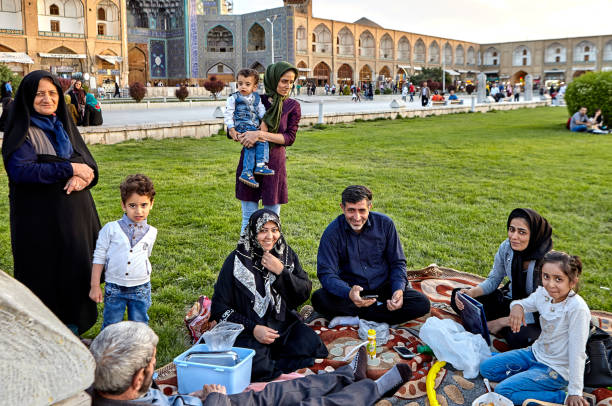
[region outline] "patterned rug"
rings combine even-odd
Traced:
[[[435,265],[426,268],[407,272],[408,279],[413,288],[425,294],[431,302],[430,314],[391,329],[388,343],[377,348],[377,358],[369,361],[367,374],[369,378],[376,379],[397,363],[405,363],[410,365],[413,371],[413,379],[399,388],[393,397],[380,401],[378,405],[407,405],[412,406],[423,405],[430,406],[426,396],[425,382],[428,371],[435,360],[429,355],[419,355],[411,360],[402,360],[392,348],[396,345],[404,345],[416,353],[418,345],[424,344],[409,329],[418,331],[428,317],[448,318],[460,321],[450,306],[450,296],[453,288],[475,286],[485,278]],[[328,322],[325,318],[314,319],[309,324],[322,339],[329,349],[330,355],[325,359],[318,359],[312,367],[296,371],[304,375],[316,373],[320,370],[332,371],[348,362],[342,360],[354,347],[362,342],[358,336],[358,329],[354,327],[339,326],[332,329],[327,328]],[[474,399],[485,392],[481,377],[471,380],[464,379],[460,371],[455,371],[449,364],[439,372],[436,380],[437,398],[441,406],[456,405],[470,405]],[[156,381],[165,393],[169,394],[176,391],[176,372],[172,363],[156,371],[158,375]],[[612,314],[599,311],[592,311],[592,322],[612,334]],[[597,406],[612,406],[612,391],[599,390]],[[507,350],[508,346],[503,339],[492,336],[492,351],[502,352]],[[252,384],[253,389],[261,389],[264,385]]]

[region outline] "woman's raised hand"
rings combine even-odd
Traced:
[[[269,251],[265,251],[262,257],[262,265],[271,272],[277,275],[281,274],[284,268],[283,263],[277,258],[272,255]]]
[[[86,164],[76,163],[71,163],[73,170],[73,176],[76,176],[82,179],[89,185],[94,178],[94,173],[93,169]]]
[[[263,344],[271,344],[279,337],[280,337],[277,331],[273,329],[263,325],[258,325],[253,329],[253,334],[257,341]]]
[[[462,311],[463,309],[464,311],[464,305],[462,301],[457,299],[455,299],[455,303],[458,309]],[[460,289],[457,293],[461,293],[469,296],[473,296],[470,293],[471,289],[467,288],[462,288],[464,289]]]

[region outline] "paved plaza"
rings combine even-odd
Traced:
[[[106,111],[102,105],[103,112],[104,126],[112,127],[135,124],[193,121],[205,120],[214,118],[213,113],[218,106],[224,106],[226,102],[212,102],[208,105],[189,107],[189,103],[169,103],[164,107],[158,107],[147,109],[144,102],[141,109],[134,109],[131,105],[128,109]],[[367,112],[387,111],[391,109],[390,104],[393,99],[402,100],[400,95],[380,95],[374,97],[373,101],[352,102],[350,96],[298,96],[302,111],[302,115],[316,115],[319,111],[319,101],[324,100],[324,114],[336,113]],[[412,110],[422,109],[419,99],[415,97],[414,102],[408,103],[405,108]],[[464,106],[470,105],[471,101],[468,97],[464,102]]]

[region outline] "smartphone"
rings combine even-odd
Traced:
[[[407,359],[411,359],[415,357],[417,355],[409,349],[410,348],[398,346],[394,346],[393,349],[399,354],[401,358]]]
[[[378,297],[378,295],[374,294],[370,294],[366,295],[362,295],[361,298],[364,299],[377,299]]]

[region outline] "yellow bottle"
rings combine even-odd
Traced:
[[[369,329],[368,332],[368,343],[366,346],[367,353],[369,359],[375,359],[376,357],[376,331],[373,329]]]

